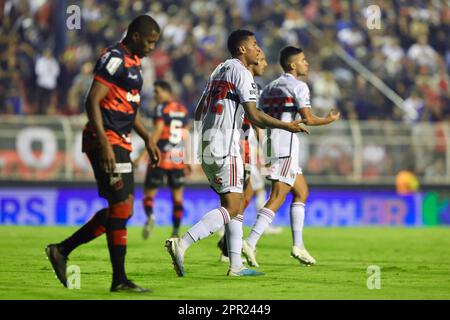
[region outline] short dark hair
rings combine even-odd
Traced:
[[[288,47],[283,48],[280,52],[279,62],[284,71],[287,72],[291,69],[289,61],[292,56],[302,53],[304,51],[300,48],[291,46],[286,46]]]
[[[243,29],[239,29],[234,31],[229,35],[227,42],[227,47],[229,51],[232,56],[236,56],[238,54],[239,50],[239,46],[241,45],[242,41],[245,41],[248,37],[253,36],[254,36],[254,33],[248,30]]]
[[[147,15],[141,15],[137,17],[129,24],[127,32],[127,37],[130,36],[130,37],[136,32],[140,33],[142,35],[147,36],[152,34],[153,33],[158,33],[162,32],[158,24],[151,16]]]
[[[166,91],[170,93],[172,93],[172,89],[170,84],[166,81],[162,80],[158,80],[154,82],[154,87],[159,87]]]

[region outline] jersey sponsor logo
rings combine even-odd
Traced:
[[[128,73],[128,78],[135,80],[139,79],[138,78],[138,75],[136,74],[134,75],[130,73]]]
[[[254,83],[252,83],[252,87],[253,89],[257,89],[257,85]]]
[[[140,95],[139,93],[133,94],[129,92],[128,91],[126,97],[127,101],[131,102],[140,103]]]
[[[114,173],[132,173],[132,164],[130,163],[116,163],[114,170]]]
[[[224,66],[220,68],[219,72],[222,73],[226,72],[226,71],[230,70],[230,67],[228,66]]]
[[[107,65],[106,64],[106,69],[110,75],[114,75],[115,73],[118,69],[122,63],[122,59],[117,57],[112,57],[109,61]]]
[[[283,95],[283,91],[281,89],[275,88],[271,88],[268,94],[270,96],[279,96]]]
[[[185,112],[181,112],[171,111],[170,113],[169,111],[169,116],[172,117],[185,117],[186,115],[186,113]]]

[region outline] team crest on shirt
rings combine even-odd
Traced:
[[[214,183],[218,185],[222,185],[223,183],[222,178],[218,177],[215,177],[214,179]]]

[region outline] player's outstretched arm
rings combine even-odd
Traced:
[[[333,122],[339,119],[340,117],[340,112],[338,112],[333,109],[332,108],[327,116],[328,117],[319,117],[315,115],[311,112],[311,108],[303,108],[299,110],[299,112],[306,125],[313,126],[319,126],[328,124]]]
[[[144,140],[145,144],[147,150],[149,155],[150,163],[154,166],[158,165],[160,161],[160,151],[156,144],[151,138],[142,121],[139,112],[136,115],[134,122],[134,129],[143,140]]]
[[[100,150],[101,164],[103,168],[106,172],[112,172],[115,168],[115,156],[112,147],[109,142],[104,129],[102,117],[100,109],[100,101],[105,98],[109,91],[109,87],[105,85],[98,81],[94,80],[89,91],[85,104],[86,111],[88,119],[90,124],[93,128],[99,140],[100,146]]]
[[[309,131],[302,125],[305,120],[298,120],[290,122],[285,122],[272,117],[261,111],[256,108],[256,102],[244,102],[243,105],[246,115],[251,122],[257,126],[261,128],[276,128],[286,130],[295,133],[299,132],[303,132],[309,135]]]

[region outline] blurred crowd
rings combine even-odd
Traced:
[[[285,45],[296,45],[303,48],[311,65],[311,72],[307,80],[312,91],[313,106],[324,113],[331,107],[337,107],[347,119],[386,119],[410,122],[421,121],[440,121],[450,119],[449,101],[450,37],[450,9],[448,1],[376,1],[381,14],[378,25],[370,26],[373,12],[368,6],[375,1],[259,0],[165,0],[154,2],[138,0],[85,0],[81,1],[51,0],[0,0],[0,99],[1,113],[30,114],[56,114],[75,115],[83,112],[83,98],[90,84],[92,68],[102,49],[120,40],[130,20],[138,14],[147,13],[153,16],[163,28],[163,37],[152,57],[144,62],[145,82],[143,110],[151,113],[152,82],[161,78],[171,81],[179,98],[192,110],[207,78],[217,64],[228,57],[226,46],[227,36],[232,29],[248,28],[254,31],[271,65],[264,77],[258,80],[262,86],[279,74],[278,52]],[[403,111],[335,54],[337,46],[343,47],[349,55],[356,59],[385,83],[404,100]],[[69,30],[65,23],[70,15],[64,9],[74,4],[81,8],[81,29]]]
[[[129,22],[139,14],[148,13],[158,21],[163,30],[162,38],[151,58],[143,60],[144,88],[142,94],[142,112],[149,117],[154,107],[152,83],[157,79],[165,79],[171,83],[178,98],[192,113],[209,75],[218,63],[228,58],[226,39],[232,29],[247,28],[254,32],[270,63],[264,76],[256,80],[262,86],[278,76],[281,70],[278,64],[278,51],[287,44],[303,47],[310,65],[310,73],[306,79],[311,89],[312,104],[318,114],[325,115],[332,106],[340,111],[345,120],[395,120],[406,124],[438,122],[450,123],[450,79],[450,5],[448,1],[432,0],[351,1],[335,0],[166,0],[154,1],[132,0],[0,0],[0,114],[19,114],[78,115],[84,112],[84,98],[92,80],[92,69],[102,49],[120,40]],[[358,62],[389,87],[403,102],[398,106],[338,55],[339,49]],[[65,23],[71,14],[65,11],[71,4],[80,7],[81,23],[79,29],[70,30]],[[382,163],[388,157],[375,147],[363,154],[371,161],[379,155]],[[331,168],[344,175],[353,168]],[[369,169],[367,176],[373,175]]]

